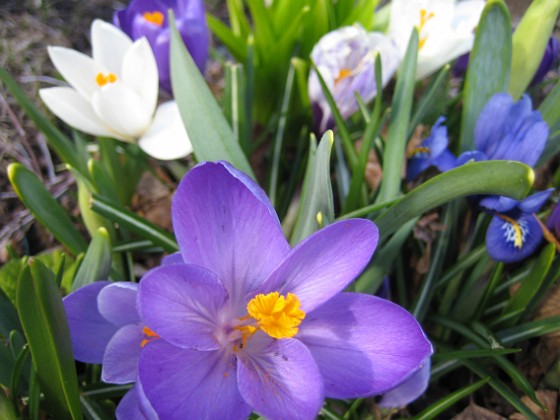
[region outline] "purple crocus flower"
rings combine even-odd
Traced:
[[[423,140],[419,146],[413,149],[409,156],[407,167],[407,180],[413,180],[422,172],[432,166],[436,167],[442,172],[452,169],[456,166],[456,158],[448,149],[448,140],[447,127],[442,124],[445,122],[445,117],[440,117],[433,126],[429,137]]]
[[[146,37],[156,57],[160,79],[160,86],[165,90],[171,93],[170,64],[170,28],[167,15],[169,9],[173,10],[176,21],[177,28],[188,50],[201,72],[204,72],[205,64],[208,57],[209,42],[210,38],[205,16],[203,0],[133,0],[127,8],[116,12],[113,17],[114,25],[119,27],[134,40]]]
[[[65,297],[63,301],[69,324],[75,359],[86,363],[103,364],[101,377],[104,382],[119,384],[136,382],[138,357],[142,347],[157,336],[141,324],[136,305],[138,284],[129,282],[118,282],[98,281],[81,288]],[[141,386],[134,386],[121,400],[116,413],[118,418],[139,418],[138,413],[153,413],[148,401],[143,394]]]
[[[283,235],[279,220],[265,193],[248,177],[225,162],[201,164],[191,170],[179,185],[172,206],[172,220],[181,253],[166,260],[167,265],[152,270],[141,280],[138,299],[142,322],[161,337],[148,343],[140,352],[138,378],[150,403],[161,418],[207,418],[244,419],[254,410],[269,418],[311,419],[317,415],[325,398],[354,398],[384,393],[396,387],[418,371],[433,349],[415,319],[401,307],[371,295],[342,292],[369,262],[378,240],[378,228],[368,220],[350,219],[332,224],[310,236],[292,249]]]
[[[520,201],[501,196],[491,196],[484,198],[479,202],[481,206],[494,214],[487,231],[486,238],[486,245],[488,253],[494,260],[508,263],[520,261],[531,255],[541,243],[543,236],[542,228],[534,213],[538,211],[544,204],[554,189],[551,188],[534,194]]]
[[[549,71],[554,69],[558,65],[560,48],[560,44],[558,40],[553,36],[551,36],[548,42],[540,64],[531,82],[531,87],[541,82]]]

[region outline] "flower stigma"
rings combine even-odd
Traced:
[[[521,249],[523,245],[525,234],[525,226],[520,225],[516,220],[507,216],[500,214],[495,215],[506,222],[501,228],[506,231],[504,232],[506,241],[509,242],[514,241],[514,247]]]
[[[101,72],[99,72],[96,77],[95,80],[98,86],[102,87],[103,86],[109,83],[113,83],[117,81],[117,77],[114,73],[110,72],[106,74],[104,74]]]
[[[335,78],[334,83],[336,85],[340,83],[343,80],[351,76],[352,74],[352,70],[347,68],[344,68],[340,70],[338,76]]]
[[[300,309],[301,304],[296,295],[289,293],[285,296],[281,295],[277,292],[273,292],[268,294],[259,294],[249,301],[247,308],[248,315],[238,319],[242,321],[250,320],[249,324],[237,326],[235,329],[241,332],[242,343],[240,348],[244,347],[248,339],[252,337],[258,330],[261,330],[273,338],[279,339],[286,338],[293,338],[298,332],[299,326],[306,315],[304,311]]]
[[[144,326],[142,331],[145,337],[141,342],[140,345],[141,348],[143,348],[149,343],[161,337],[149,328],[146,326]]]
[[[418,26],[418,32],[421,33],[425,25],[428,21],[434,17],[434,13],[432,12],[428,13],[426,9],[420,9],[420,22]],[[421,37],[419,41],[419,50],[421,50],[427,40],[428,36],[426,34],[425,36]]]
[[[162,26],[164,21],[164,14],[158,11],[153,11],[155,12],[144,12],[142,16],[147,21],[158,26]]]

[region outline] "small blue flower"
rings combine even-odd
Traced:
[[[520,261],[531,255],[541,243],[543,236],[541,225],[535,214],[544,204],[554,189],[549,189],[534,194],[520,201],[500,196],[491,196],[484,198],[479,202],[481,206],[494,214],[487,231],[486,238],[486,245],[488,253],[494,260],[507,263]]]
[[[407,167],[407,180],[412,180],[429,167],[434,166],[443,172],[451,169],[456,166],[456,159],[448,149],[448,140],[447,127],[442,124],[445,122],[445,117],[440,117],[433,126],[429,137],[425,139],[419,146],[412,150],[409,156]]]

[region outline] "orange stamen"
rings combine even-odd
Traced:
[[[160,338],[160,336],[154,332],[149,328],[145,325],[143,328],[143,333],[145,337],[146,338],[142,340],[140,344],[141,348],[145,348],[143,347],[148,344],[148,343]]]
[[[143,18],[147,21],[156,25],[161,26],[162,26],[164,21],[164,14],[158,11],[153,11],[155,12],[144,12],[143,14]]]
[[[101,87],[109,83],[113,83],[117,81],[117,76],[113,73],[110,72],[106,74],[106,75],[100,72],[101,73],[98,73],[95,79],[96,83]]]
[[[432,12],[428,13],[426,9],[420,9],[420,22],[418,28],[418,32],[421,33],[425,25],[428,21],[434,17],[434,13]],[[419,50],[421,50],[425,44],[427,40],[428,36],[427,35],[425,36],[420,38],[419,43]]]

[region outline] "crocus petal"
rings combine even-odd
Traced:
[[[519,201],[512,199],[508,197],[500,196],[493,196],[495,195],[482,198],[479,203],[480,206],[488,210],[502,213],[503,212],[507,212],[517,207],[520,203]]]
[[[180,252],[176,252],[174,253],[166,256],[162,259],[161,264],[162,266],[180,264],[184,264],[183,258]]]
[[[202,267],[184,264],[160,267],[150,271],[143,278],[140,286],[139,303],[142,320],[150,329],[169,342],[180,347],[201,350],[214,350],[218,348],[219,344],[214,334],[219,317],[219,312],[227,299],[228,295],[223,285],[214,273]]]
[[[315,233],[299,244],[265,282],[259,290],[260,293],[268,293],[275,290],[282,294],[293,293],[298,297],[304,311],[309,312],[325,302],[343,289],[360,274],[369,261],[377,245],[378,237],[378,229],[372,222],[362,219],[349,219],[332,224]]]
[[[158,417],[144,393],[140,382],[137,380],[135,386],[126,393],[119,403],[116,410],[116,418],[119,420],[135,420],[139,419],[144,420],[158,420]]]
[[[244,355],[240,354],[238,365],[238,380],[239,390],[244,399],[260,414],[268,418],[277,419],[315,419],[322,405],[323,399],[323,385],[321,375],[313,357],[307,347],[297,340],[292,339],[280,340],[260,339],[255,337],[251,340],[250,347]]]
[[[102,121],[96,114],[90,103],[74,89],[67,87],[52,87],[38,90],[40,97],[50,110],[59,118],[72,127],[91,135],[98,136],[114,137],[116,133]]]
[[[318,365],[325,382],[325,396],[336,398],[355,398],[383,393],[401,383],[413,372],[419,368],[424,361],[432,352],[432,348],[414,317],[401,307],[390,302],[374,296],[354,293],[341,293],[316,310],[307,314],[296,337],[309,348]]]
[[[469,163],[475,162],[484,161],[488,160],[488,157],[483,152],[479,151],[468,151],[463,153],[458,157],[456,162],[456,166],[460,166],[464,164]]]
[[[540,225],[533,214],[520,214],[522,215],[514,219],[510,218],[515,224],[496,215],[492,219],[487,231],[486,238],[486,245],[488,253],[494,260],[507,263],[520,261],[531,255],[541,243],[543,235]],[[519,243],[519,235],[521,235],[521,239]]]
[[[543,206],[550,196],[554,190],[554,188],[549,188],[549,189],[542,191],[536,193],[529,196],[522,200],[518,207],[522,212],[527,213],[534,213],[538,211]]]
[[[140,355],[139,368],[139,379],[146,395],[160,418],[184,420],[185,414],[194,419],[223,419],[227,420],[246,419],[252,410],[245,402],[238,391],[236,376],[236,362],[234,356],[227,356],[219,351],[202,351],[181,349],[162,340],[156,340],[145,346]],[[176,396],[180,389],[180,399]]]
[[[112,336],[116,333],[117,328],[105,319],[98,311],[97,299],[99,292],[110,283],[102,280],[83,287],[70,294],[63,299],[63,302],[68,320],[75,359],[87,363],[94,363],[98,364],[102,362],[105,349]]]
[[[122,384],[130,383],[135,381],[137,373],[138,357],[141,347],[141,343],[144,337],[142,329],[139,325],[127,325],[116,332],[108,344],[103,359],[102,376],[102,380],[107,383]]]
[[[109,71],[120,77],[122,68],[122,61],[127,51],[133,44],[130,38],[123,32],[115,26],[101,20],[97,19],[92,23],[91,32],[92,55],[94,60]]]
[[[175,101],[170,101],[160,105],[157,109],[154,119],[149,129],[139,140],[139,146],[149,155],[162,160],[171,160],[184,157],[192,153],[193,149],[180,115],[179,110]]]
[[[400,385],[384,394],[378,405],[384,408],[395,408],[404,407],[421,396],[426,390],[428,386],[430,377],[431,360],[428,357],[420,369],[419,369],[410,377]]]
[[[103,70],[92,58],[80,52],[67,48],[52,46],[48,48],[48,53],[51,60],[56,68],[66,81],[86,99],[90,99],[93,93],[99,89],[99,87],[96,82],[96,77],[99,72]]]
[[[440,155],[433,159],[433,165],[441,172],[445,172],[454,168],[457,167],[457,158],[448,150],[444,150]]]
[[[513,105],[513,99],[508,93],[497,93],[490,98],[484,107],[479,116],[476,123],[474,135],[475,145],[478,150],[484,152],[489,158],[493,158],[493,152],[497,145],[496,139],[501,138],[503,127],[508,117],[510,110]]]
[[[122,72],[122,80],[139,95],[143,102],[145,107],[150,110],[152,115],[156,107],[159,81],[157,67],[154,55],[147,40],[143,38],[134,43],[127,51],[123,59]]]
[[[173,227],[185,262],[191,263],[205,267],[216,273],[225,286],[233,302],[240,302],[246,293],[254,290],[279,263],[289,251],[289,246],[284,236],[277,216],[261,188],[244,174],[224,162],[212,163],[207,162],[199,165],[191,170],[188,176],[181,181],[172,204]]]
[[[141,97],[129,87],[123,83],[116,82],[107,85],[93,95],[92,100],[92,104],[96,113],[109,126],[115,131],[119,133],[122,140],[133,140],[138,138],[144,133],[151,123],[153,110],[144,104]]]
[[[117,282],[109,285],[100,292],[98,298],[98,308],[103,317],[117,327],[121,327],[130,324],[136,324],[140,322],[136,305],[136,301],[138,289],[138,284],[130,282]]]

